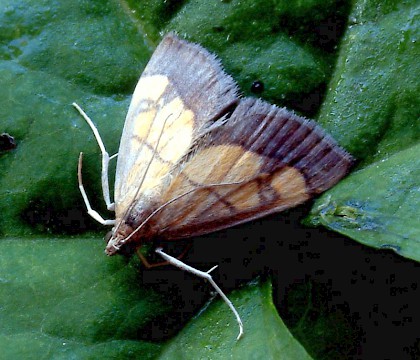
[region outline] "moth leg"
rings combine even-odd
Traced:
[[[145,256],[141,253],[140,248],[139,246],[136,250],[136,254],[143,264],[147,269],[168,265],[171,263],[167,261],[166,261],[154,263],[150,263]],[[184,249],[180,255],[176,257],[177,261],[184,257],[186,253],[191,249],[192,244],[190,241],[190,243],[186,245]]]
[[[167,261],[156,263],[152,263],[154,264],[149,263],[146,257],[140,252],[140,248],[136,248],[136,253],[139,258],[145,267],[148,269],[169,264]]]
[[[192,267],[173,257],[163,252],[162,248],[158,248],[154,251],[164,258],[167,262],[176,267],[180,268],[180,269],[191,273],[197,276],[205,279],[210,282],[213,287],[218,293],[229,307],[234,314],[239,327],[239,333],[237,337],[237,341],[241,338],[244,332],[243,328],[243,324],[241,319],[236,309],[232,303],[223,292],[220,288],[215,282],[212,277],[209,273],[216,268],[214,267],[206,272],[201,271]]]
[[[79,157],[78,166],[78,177],[79,189],[81,193],[84,200],[87,211],[90,216],[103,225],[113,225],[115,224],[115,220],[108,219],[108,220],[103,219],[102,217],[97,211],[93,210],[91,206],[84,188],[82,181],[82,161],[83,153],[80,153]]]
[[[79,105],[73,102],[72,104],[82,116],[90,127],[95,137],[101,151],[102,157],[102,164],[101,179],[103,196],[108,210],[113,211],[115,210],[115,204],[110,202],[110,196],[108,176],[109,160],[114,158],[119,154],[114,154],[111,158],[106,150],[102,140],[98,131],[96,127],[92,121],[88,116],[81,108]]]

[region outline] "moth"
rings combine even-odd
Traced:
[[[105,250],[108,255],[123,253],[157,239],[173,241],[209,233],[296,206],[333,186],[347,173],[354,159],[314,122],[259,99],[239,96],[238,87],[232,77],[225,73],[218,59],[198,44],[190,43],[169,32],[157,47],[139,80],[132,97],[121,138],[118,154],[110,157],[94,124],[77,104],[73,104],[88,122],[96,138],[102,153],[102,186],[104,199],[108,209],[115,212],[115,219],[107,220],[92,209],[82,183],[82,153],[80,154],[78,172],[79,186],[89,214],[100,223],[113,226]],[[242,320],[233,305],[211,278],[210,274],[193,268],[158,248],[156,252],[167,262],[205,278],[213,285],[235,314],[240,330],[238,338],[243,334]],[[115,202],[111,202],[108,180],[108,167],[110,159],[118,155],[114,193]],[[150,265],[143,256],[143,263]]]

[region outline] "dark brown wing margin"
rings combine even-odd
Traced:
[[[354,162],[353,157],[337,144],[334,139],[330,136],[318,125],[314,121],[301,117],[286,109],[275,106],[258,99],[244,98],[232,114],[231,118],[223,125],[214,130],[206,140],[204,147],[225,144],[232,144],[241,145],[245,150],[254,152],[269,159],[261,169],[261,173],[271,173],[285,166],[293,167],[299,170],[305,177],[308,193],[313,195],[321,193],[334,185],[347,173]]]

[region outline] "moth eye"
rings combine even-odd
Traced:
[[[104,237],[104,240],[106,244],[108,243],[112,236],[113,232],[111,231],[109,231],[109,233],[108,231]]]
[[[258,80],[256,81],[254,81],[251,86],[251,92],[256,93],[254,94],[259,94],[263,92],[264,90],[264,85],[262,81]]]

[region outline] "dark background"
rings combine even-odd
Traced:
[[[289,212],[275,215],[212,234],[194,239],[192,248],[183,259],[187,264],[206,271],[216,264],[220,265],[212,274],[217,283],[226,291],[232,290],[258,276],[271,279],[273,286],[273,300],[283,320],[313,358],[334,359],[420,359],[420,339],[418,335],[418,325],[420,318],[418,280],[420,276],[420,266],[389,251],[381,251],[366,247],[351,240],[321,228],[304,228],[299,223],[309,206],[304,206]],[[167,266],[141,272],[144,283],[161,292],[178,311],[150,324],[150,337],[163,339],[176,333],[190,317],[208,298],[210,286],[194,276]],[[310,348],[313,337],[320,348]]]

